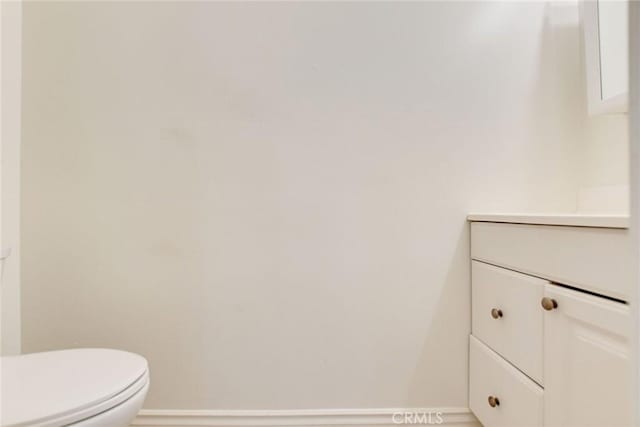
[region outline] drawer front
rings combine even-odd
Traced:
[[[543,385],[543,310],[540,304],[544,291],[544,286],[550,282],[544,280],[472,260],[472,334],[537,382]]]
[[[486,222],[472,222],[471,227],[471,254],[473,259],[483,261],[554,281],[626,301],[631,298],[633,265],[630,236],[628,230],[600,228],[493,223]]]
[[[474,337],[470,335],[470,380],[469,387],[470,393],[469,400],[471,410],[485,427],[527,427],[542,426],[543,420],[543,389]],[[493,408],[488,401],[490,396],[498,399],[498,404]]]

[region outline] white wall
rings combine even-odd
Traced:
[[[585,119],[582,156],[582,171],[580,178],[581,187],[578,192],[578,210],[586,213],[621,214],[629,214],[629,141],[628,114],[614,114],[590,117]]]
[[[20,312],[20,191],[21,89],[21,43],[22,5],[20,1],[0,2],[0,50],[1,54],[0,79],[0,96],[1,102],[0,125],[1,144],[0,153],[0,253],[11,247],[12,255],[0,263],[0,354],[5,355],[19,354],[21,347]]]
[[[252,409],[427,407],[467,405],[467,335],[470,328],[467,211],[574,211],[584,169],[583,92],[577,5],[569,3],[256,3],[150,2],[146,3],[27,3],[24,10],[23,269],[23,343],[25,352],[84,345],[116,347],[143,353],[151,363],[153,383],[146,408]]]

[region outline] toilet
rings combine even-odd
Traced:
[[[13,356],[0,357],[0,426],[5,427],[57,427],[66,426],[89,427],[126,427],[131,423],[142,406],[149,387],[149,372],[146,358],[125,351],[105,349],[72,349]]]

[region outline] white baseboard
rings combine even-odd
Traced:
[[[131,425],[136,426],[171,427],[190,427],[194,426],[205,427],[282,427],[286,426],[307,427],[316,427],[329,426],[333,427],[366,426],[386,427],[438,425],[449,427],[475,427],[480,426],[477,420],[467,408],[386,408],[382,409],[340,409],[318,410],[142,410]]]

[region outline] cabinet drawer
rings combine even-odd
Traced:
[[[475,259],[548,279],[554,281],[626,301],[630,298],[633,281],[634,261],[632,257],[631,240],[628,230],[601,228],[472,222],[471,227],[471,257]]]
[[[470,378],[469,387],[470,393],[469,400],[471,409],[480,421],[484,427],[525,427],[542,426],[543,414],[543,389],[474,337],[470,335]],[[497,398],[499,403],[493,408],[489,402],[490,395]]]
[[[544,280],[472,260],[472,334],[540,384],[543,384],[543,310],[540,304],[544,291],[544,286],[550,282]]]

